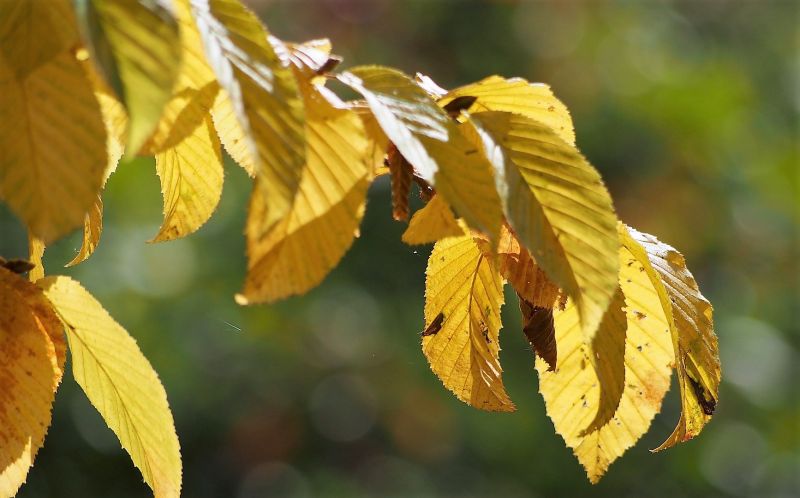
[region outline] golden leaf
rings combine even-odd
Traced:
[[[24,79],[33,71],[69,49],[76,43],[79,38],[76,27],[76,23],[70,2],[63,0],[50,0],[46,2],[32,1],[0,1],[0,59],[5,59],[6,63],[19,80]]]
[[[553,309],[556,338],[558,363],[554,372],[549,371],[550,364],[537,362],[537,368],[540,374],[540,390],[546,402],[548,414],[553,421],[558,433],[567,438],[573,435],[582,436],[600,427],[613,417],[619,405],[625,383],[624,354],[627,323],[623,309],[624,301],[621,291],[617,291],[599,325],[597,333],[589,344],[585,342],[581,330],[578,308],[570,298],[564,310]]]
[[[536,363],[541,375],[540,388],[546,402],[547,410],[556,427],[585,469],[591,482],[596,483],[606,471],[609,465],[623,454],[647,431],[655,414],[659,412],[670,382],[670,366],[674,359],[667,317],[662,307],[656,287],[633,252],[642,252],[632,240],[623,236],[619,254],[620,266],[619,283],[625,298],[627,329],[625,333],[625,384],[616,413],[607,423],[586,435],[581,429],[592,417],[589,408],[597,397],[599,378],[579,350],[586,347],[575,333],[568,337],[566,329],[557,329],[558,353],[561,359],[558,374],[542,374],[545,364]],[[571,382],[565,382],[572,375],[577,375]],[[584,399],[588,406],[584,408]]]
[[[78,282],[64,276],[43,278],[38,283],[65,325],[71,351],[74,377],[94,406],[117,436],[157,498],[179,497],[181,485],[181,463],[179,445],[165,391],[155,371],[139,349],[135,341]]]
[[[205,120],[188,136],[176,146],[156,155],[156,167],[161,183],[164,205],[164,221],[158,233],[151,242],[158,242],[176,239],[194,232],[208,221],[219,203],[223,185],[223,168],[219,141],[214,131],[210,116],[206,114]]]
[[[155,154],[176,146],[201,126],[212,107],[219,88],[214,73],[206,61],[201,38],[191,14],[190,0],[172,0],[179,29],[181,55],[180,68],[177,74],[171,96],[164,108],[157,126],[144,147],[143,152],[150,154]]]
[[[503,303],[503,280],[489,258],[483,254],[469,234],[461,237],[443,239],[436,243],[428,261],[426,276],[425,331],[422,338],[422,349],[433,371],[443,383],[460,400],[474,407],[490,411],[515,411],[514,405],[506,393],[501,377],[502,371],[499,360],[499,331],[501,327],[500,308]],[[430,327],[437,321],[441,324],[435,328]]]
[[[24,79],[18,79],[0,57],[0,141],[0,195],[26,224],[33,235],[49,243],[79,226],[93,203],[100,188],[107,161],[105,131],[99,107],[88,81],[78,62],[67,50],[27,74]]]
[[[24,482],[38,450],[42,446],[47,429],[51,421],[51,410],[57,388],[62,378],[65,359],[65,345],[62,326],[38,287],[4,268],[0,268],[0,394],[0,471],[0,496],[13,496]]]
[[[102,222],[103,206],[102,197],[98,195],[92,209],[85,215],[82,242],[81,247],[73,259],[64,266],[68,267],[76,265],[88,259],[93,253],[99,243],[103,227]]]
[[[445,107],[459,98],[472,97],[476,100],[468,108],[469,113],[475,113],[483,111],[504,111],[519,114],[530,118],[549,127],[568,144],[574,145],[575,141],[574,129],[569,111],[563,103],[554,96],[549,86],[541,83],[531,83],[521,78],[514,78],[508,79],[495,75],[477,82],[451,90],[438,101],[439,105]]]
[[[31,282],[35,282],[44,276],[43,257],[46,248],[44,243],[39,239],[29,233],[28,235],[29,255],[29,259],[34,266],[30,271],[28,277]]]
[[[515,235],[507,226],[503,226],[496,251],[498,268],[501,274],[512,286],[521,298],[528,302],[533,306],[543,308],[553,308],[560,294],[560,289],[550,281],[542,269],[538,266],[528,250],[519,241]],[[489,248],[484,248],[487,253]]]
[[[84,28],[94,60],[105,78],[125,104],[129,119],[126,144],[130,153],[137,153],[154,130],[171,95],[181,63],[181,42],[177,23],[172,13],[170,0],[132,0],[128,1],[106,0],[83,1],[81,10]]]
[[[494,187],[491,167],[476,147],[463,136],[457,126],[426,92],[405,74],[393,69],[377,66],[361,66],[338,76],[340,80],[364,96],[375,118],[387,136],[414,168],[417,175],[430,184],[447,200],[450,205],[470,226],[487,234],[492,240],[496,240],[502,219],[500,201]]]
[[[402,236],[402,241],[410,245],[416,245],[432,243],[444,238],[464,235],[464,230],[458,223],[452,211],[442,196],[434,195],[426,206],[414,213],[407,228]]]
[[[307,166],[304,168],[299,190],[287,217],[265,233],[259,220],[263,217],[265,205],[263,190],[255,185],[251,197],[246,230],[248,262],[248,274],[242,293],[237,296],[237,302],[244,304],[273,301],[297,294],[301,294],[317,285],[336,265],[352,243],[364,213],[366,192],[368,185],[369,170],[366,163],[368,143],[361,120],[351,111],[334,107],[316,88],[309,86],[304,88],[306,103]],[[262,176],[256,182],[266,181]]]
[[[713,330],[712,307],[701,293],[681,254],[672,247],[659,241],[654,237],[627,227],[627,232],[620,228],[622,238],[634,257],[631,261],[641,266],[643,272],[647,274],[656,290],[662,307],[666,315],[671,336],[682,401],[682,413],[676,428],[670,436],[656,451],[665,449],[697,436],[710,419],[717,404],[721,375],[718,342]]]
[[[204,42],[206,57],[216,74],[219,84],[226,92],[221,101],[228,100],[233,115],[241,130],[232,134],[225,118],[215,115],[215,122],[228,152],[229,137],[243,136],[248,152],[245,156],[253,161],[254,169],[264,180],[257,183],[264,191],[265,204],[260,222],[265,232],[290,211],[300,183],[305,160],[304,114],[302,102],[294,76],[288,65],[288,52],[282,61],[276,50],[287,51],[279,42],[270,37],[257,17],[237,0],[199,0],[192,3],[193,13]]]
[[[548,277],[571,297],[576,304],[586,344],[590,343],[617,288],[619,239],[616,229],[617,220],[610,197],[598,173],[573,146],[566,143],[550,128],[524,116],[503,112],[476,113],[465,126],[472,125],[495,169],[494,176],[508,221],[521,242],[528,248]]]

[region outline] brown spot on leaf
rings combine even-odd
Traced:
[[[520,309],[522,313],[523,321],[523,331],[536,354],[540,356],[548,365],[548,371],[554,371],[557,363],[557,345],[555,335],[554,321],[552,309],[540,307],[536,306],[519,296]]]
[[[434,335],[440,331],[444,320],[444,315],[441,311],[421,334],[424,337]]]
[[[462,110],[467,110],[478,98],[474,96],[461,96],[454,99],[450,102],[444,106],[444,109],[450,117],[454,119],[457,118]]]

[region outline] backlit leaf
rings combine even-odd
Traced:
[[[35,282],[44,276],[43,258],[46,247],[42,240],[34,236],[29,233],[28,235],[29,257],[29,261],[35,266],[29,272],[28,277],[31,282]]]
[[[46,432],[51,422],[51,410],[57,388],[61,380],[65,361],[65,343],[61,324],[39,288],[4,268],[0,268],[0,438],[0,496],[13,496],[24,482],[38,450],[42,446]]]
[[[500,307],[503,303],[503,281],[490,259],[478,247],[469,234],[461,237],[443,239],[437,242],[429,258],[426,274],[425,332],[422,338],[422,349],[433,371],[443,383],[460,400],[474,407],[490,411],[515,411],[514,405],[506,393],[501,377],[502,371],[499,360]],[[442,324],[435,333],[430,332],[431,324],[440,319]]]
[[[102,224],[103,204],[101,196],[98,195],[94,204],[90,210],[85,216],[82,243],[81,247],[73,259],[64,266],[68,267],[76,265],[88,259],[93,253],[99,243],[103,228]]]
[[[590,386],[599,382],[597,376],[582,355],[577,353],[583,346],[574,336],[566,338],[566,330],[558,329],[558,354],[565,360],[559,363],[559,369],[565,369],[555,374],[541,374],[540,386],[546,402],[548,412],[560,433],[585,469],[591,482],[596,483],[606,471],[609,465],[623,454],[647,431],[655,414],[659,412],[661,404],[670,384],[670,370],[674,357],[666,314],[662,308],[658,291],[638,260],[631,251],[636,243],[623,235],[619,256],[621,265],[619,280],[625,299],[627,329],[625,335],[625,386],[616,412],[611,420],[593,432],[581,435],[581,428],[588,420],[587,408],[583,408],[583,400],[576,399],[577,393],[563,390],[564,381],[574,372],[579,372],[570,386]],[[595,398],[596,388],[587,390],[586,397],[590,404]],[[537,368],[542,372],[546,365],[537,363]]]
[[[528,251],[519,241],[514,233],[507,227],[503,225],[499,242],[496,251],[498,268],[501,274],[512,286],[519,295],[534,306],[545,308],[553,308],[560,294],[560,289],[550,281],[545,273],[536,263]]]
[[[7,65],[19,79],[23,79],[36,69],[70,48],[78,39],[74,15],[69,0],[50,0],[46,2],[36,1],[0,1],[0,58],[4,58]]]
[[[226,151],[236,163],[244,169],[250,177],[255,177],[257,172],[255,160],[248,140],[243,129],[239,123],[232,103],[225,89],[220,89],[215,99],[212,109],[213,122],[219,138]]]
[[[426,244],[435,242],[446,237],[459,236],[464,235],[464,230],[458,223],[452,211],[442,196],[435,195],[426,206],[414,213],[406,230],[402,235],[402,239],[406,244],[415,245]]]
[[[246,230],[248,263],[248,274],[242,293],[236,297],[240,304],[273,301],[305,292],[317,285],[336,265],[353,242],[363,216],[370,171],[367,165],[368,141],[360,118],[351,111],[334,107],[316,88],[309,86],[304,89],[306,100],[307,165],[304,169],[299,191],[286,218],[264,233],[258,220],[264,217],[265,201],[262,190],[256,185],[251,196]],[[266,180],[262,177],[258,177],[256,183]]]
[[[305,160],[305,147],[303,106],[293,74],[288,65],[288,53],[283,61],[276,52],[276,47],[285,52],[285,47],[271,43],[266,30],[255,15],[237,0],[198,0],[192,3],[193,13],[203,40],[207,59],[214,70],[220,85],[224,89],[248,150],[256,171],[263,179],[258,185],[263,190],[264,202],[261,222],[265,231],[289,212],[300,183]],[[222,137],[230,134],[221,116],[214,116]],[[229,140],[222,138],[227,148]]]
[[[164,221],[158,233],[152,242],[166,241],[182,237],[194,232],[210,218],[217,206],[221,197],[223,182],[223,168],[219,141],[214,131],[210,116],[206,113],[206,118],[195,130],[176,146],[156,155],[156,169],[160,178],[164,204]]]
[[[214,102],[218,89],[215,75],[206,61],[200,34],[193,20],[189,0],[172,0],[179,29],[181,55],[180,66],[171,96],[164,109],[154,132],[145,145],[145,151],[151,155],[176,146],[195,131],[197,127],[202,125]]]
[[[124,103],[129,119],[126,143],[130,152],[136,154],[154,130],[171,95],[181,63],[181,43],[178,25],[173,15],[170,0],[87,0],[79,4],[84,29],[94,60],[99,66],[105,79],[115,90],[118,96]]]
[[[69,51],[64,51],[19,80],[0,57],[0,135],[0,195],[26,224],[31,232],[46,243],[51,242],[80,225],[95,199],[100,187],[107,162],[106,149],[106,135],[99,107],[88,80],[78,62]]]
[[[38,283],[65,325],[72,358],[74,377],[105,421],[117,436],[157,498],[179,496],[181,485],[181,465],[179,445],[165,391],[155,371],[139,349],[135,341],[78,282],[63,276],[42,278]]]
[[[618,291],[601,320],[597,333],[589,344],[584,341],[581,331],[578,308],[570,298],[564,310],[553,309],[558,361],[555,371],[549,372],[549,364],[536,361],[540,375],[540,391],[545,399],[548,413],[554,423],[557,432],[566,438],[573,435],[581,436],[598,428],[612,418],[619,405],[624,385],[624,350],[627,324],[623,309],[624,303],[622,294]]]
[[[443,107],[448,105],[456,99],[467,97],[474,97],[475,101],[468,108],[469,113],[475,113],[483,111],[504,111],[523,115],[549,127],[568,144],[574,145],[575,141],[574,130],[570,114],[565,105],[554,96],[549,86],[541,83],[530,83],[521,78],[512,78],[508,79],[495,75],[477,82],[454,89],[442,97],[438,102]]]
[[[555,334],[555,326],[552,308],[536,306],[522,297],[518,295],[523,327],[523,332],[528,340],[536,355],[544,360],[548,365],[548,371],[554,371],[557,365],[557,348]]]
[[[649,277],[658,294],[672,337],[673,348],[682,401],[682,413],[676,429],[657,450],[662,450],[697,436],[710,419],[718,400],[721,374],[717,336],[713,332],[712,306],[702,295],[681,254],[670,246],[659,241],[654,237],[629,228],[622,235],[633,256],[633,264],[638,264]]]
[[[495,166],[495,178],[507,219],[519,239],[552,281],[575,301],[586,343],[591,342],[600,321],[617,288],[619,239],[616,230],[616,216],[608,193],[598,173],[575,148],[562,140],[552,129],[525,116],[501,112],[488,112],[471,115],[485,152]]]
[[[491,167],[476,147],[463,136],[455,123],[434,101],[428,94],[406,75],[396,70],[378,66],[361,66],[338,76],[339,80],[362,94],[384,132],[421,178],[436,188],[437,192],[443,196],[454,210],[471,226],[489,235],[492,240],[496,239],[502,218],[500,202],[493,183]]]

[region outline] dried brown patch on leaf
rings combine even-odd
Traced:
[[[542,358],[548,365],[548,371],[554,371],[557,366],[557,348],[555,332],[553,312],[552,308],[547,308],[536,306],[531,303],[518,294],[519,300],[519,304],[522,315],[523,332],[528,340],[536,355]]]
[[[387,152],[386,164],[389,169],[391,177],[392,197],[392,208],[393,218],[398,221],[407,220],[409,215],[409,196],[413,174],[413,169],[406,159],[402,155],[394,144],[391,144]]]

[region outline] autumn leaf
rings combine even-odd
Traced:
[[[276,40],[274,45],[258,18],[237,0],[199,0],[192,3],[193,13],[203,40],[207,59],[216,74],[219,84],[226,92],[219,97],[222,101],[215,104],[215,108],[227,109],[226,115],[234,115],[236,124],[215,111],[215,124],[229,153],[230,137],[243,136],[248,152],[245,156],[253,161],[254,169],[264,180],[257,183],[263,190],[265,202],[261,221],[264,232],[289,213],[300,183],[305,160],[304,114],[302,102],[295,79],[288,65],[288,53],[283,61],[276,52],[276,48],[286,51]],[[242,130],[230,129],[236,125]]]
[[[410,245],[416,245],[432,243],[447,237],[460,236],[464,234],[464,230],[458,223],[452,211],[442,196],[434,195],[432,199],[421,209],[414,213],[407,228],[402,236],[402,241]]]
[[[411,189],[411,185],[413,178],[413,168],[393,144],[388,147],[386,163],[391,175],[392,203],[392,216],[397,221],[407,220],[409,213],[409,196]]]
[[[564,311],[557,308],[553,310],[558,362],[554,372],[548,371],[551,365],[536,362],[540,375],[540,391],[545,399],[549,414],[557,430],[566,439],[574,434],[581,436],[596,430],[613,417],[620,403],[625,381],[624,354],[627,324],[623,308],[624,304],[622,293],[618,290],[604,315],[590,344],[585,342],[581,330],[578,308],[572,300],[568,300]]]
[[[502,371],[499,360],[500,307],[503,303],[503,280],[491,261],[478,247],[469,234],[464,236],[444,239],[437,242],[429,258],[426,274],[425,311],[425,331],[422,338],[422,349],[433,371],[447,388],[460,400],[474,407],[490,411],[515,411],[514,405],[506,393],[501,376]],[[439,324],[434,332],[431,326],[438,320]]]
[[[40,290],[24,278],[0,267],[0,393],[0,439],[3,443],[0,447],[0,496],[13,496],[24,482],[35,457],[44,440],[45,435],[51,421],[51,410],[57,388],[62,378],[65,359],[65,343],[61,324]]]
[[[133,0],[120,2],[115,0],[88,0],[78,3],[79,18],[94,61],[119,98],[123,101],[129,118],[126,144],[130,152],[137,153],[154,130],[171,95],[181,63],[181,43],[178,26],[169,0]]]
[[[223,182],[223,167],[219,141],[214,130],[210,115],[206,114],[204,121],[188,136],[176,146],[156,155],[156,169],[160,178],[164,203],[164,221],[158,233],[151,242],[158,242],[176,239],[194,232],[210,218],[217,206],[221,197]]]
[[[457,126],[424,90],[402,72],[393,69],[377,66],[360,66],[338,76],[339,80],[363,95],[375,118],[387,136],[423,180],[434,186],[439,194],[443,195],[453,209],[471,226],[496,239],[502,218],[500,203],[492,178],[491,167],[473,144],[462,135]]]
[[[473,124],[485,152],[494,166],[494,176],[508,222],[524,246],[528,248],[548,277],[571,297],[577,307],[581,326],[587,345],[592,339],[617,287],[619,239],[616,230],[616,217],[610,197],[598,173],[575,148],[562,140],[552,129],[525,116],[502,112],[474,113],[466,126]]]
[[[264,216],[265,202],[263,190],[256,185],[251,196],[246,229],[248,264],[248,274],[242,293],[236,296],[240,304],[268,302],[303,293],[317,285],[336,265],[355,239],[364,212],[369,173],[367,162],[368,142],[361,120],[351,110],[335,107],[315,86],[304,87],[306,111],[307,165],[304,169],[299,191],[286,218],[265,233],[258,221]],[[255,183],[265,180],[260,176]]]
[[[69,49],[78,39],[75,17],[69,0],[51,0],[47,2],[29,1],[8,1],[0,2],[0,56],[19,80],[23,80],[36,69]]]
[[[108,425],[115,433],[157,498],[179,496],[181,485],[181,465],[179,445],[165,391],[157,375],[132,338],[79,283],[66,276],[45,277],[37,282],[65,325],[71,353],[75,379]]]
[[[528,250],[519,241],[516,236],[507,226],[503,226],[496,251],[498,268],[501,274],[512,286],[520,297],[536,307],[545,308],[553,308],[560,295],[560,289],[551,282],[543,270],[538,266]],[[491,254],[487,245],[481,244],[482,248],[487,254]]]
[[[558,354],[561,359],[557,374],[542,374],[545,364],[536,363],[540,374],[540,388],[546,402],[547,410],[556,427],[585,469],[591,482],[597,483],[611,464],[639,440],[648,429],[655,414],[660,411],[662,401],[669,387],[671,367],[674,357],[668,323],[656,286],[644,269],[644,265],[633,253],[642,253],[641,247],[621,230],[622,245],[619,252],[620,268],[619,283],[625,298],[625,316],[626,322],[624,363],[625,369],[625,384],[618,407],[613,417],[602,426],[588,433],[580,431],[590,417],[588,408],[597,395],[599,377],[579,351],[587,347],[578,340],[577,334],[569,336],[566,328],[557,328]],[[586,409],[582,403],[588,400]]]
[[[200,34],[193,19],[189,0],[173,0],[175,16],[179,29],[180,48],[181,52],[180,65],[169,100],[164,107],[157,125],[144,147],[143,153],[156,154],[178,145],[202,125],[212,107],[219,88],[215,74],[206,61]]]
[[[33,268],[29,271],[28,277],[30,282],[35,282],[44,276],[43,258],[46,247],[42,240],[28,233],[29,260],[33,264]]]
[[[286,43],[287,47],[290,51],[290,59],[296,70],[300,72],[300,76],[304,79],[309,80],[317,76],[331,71],[341,62],[341,58],[331,54],[332,46],[330,40],[326,39],[314,39],[299,44],[291,43]]]
[[[66,49],[30,72],[22,79],[17,77],[11,67],[0,57],[0,137],[0,148],[3,152],[0,161],[0,196],[25,223],[35,236],[49,243],[79,226],[92,205],[100,188],[107,162],[105,130],[99,107],[86,76],[74,56]],[[34,46],[38,41],[32,39],[27,42]]]
[[[439,105],[445,108],[456,100],[469,97],[473,99],[466,108],[470,114],[485,111],[503,111],[523,115],[549,127],[567,144],[574,145],[575,137],[571,116],[565,105],[554,96],[549,86],[541,83],[531,83],[521,78],[512,78],[508,79],[494,75],[474,83],[457,88],[448,92],[438,100]]]
[[[528,340],[533,350],[537,356],[542,358],[548,365],[548,371],[555,371],[557,364],[557,348],[555,334],[555,326],[552,308],[536,306],[518,294],[520,310],[522,317],[523,332]]]
[[[74,257],[64,267],[70,267],[78,264],[89,258],[94,252],[99,243],[102,232],[103,225],[102,224],[103,206],[102,197],[98,195],[94,204],[85,217],[83,231],[81,247]]]
[[[721,374],[717,336],[713,332],[712,307],[701,293],[681,254],[672,247],[659,241],[654,237],[627,227],[627,234],[621,227],[620,234],[633,256],[629,263],[639,265],[649,278],[658,295],[662,309],[666,315],[669,330],[671,334],[676,368],[680,387],[682,411],[677,427],[670,436],[656,451],[665,449],[697,436],[710,419],[717,404]]]

